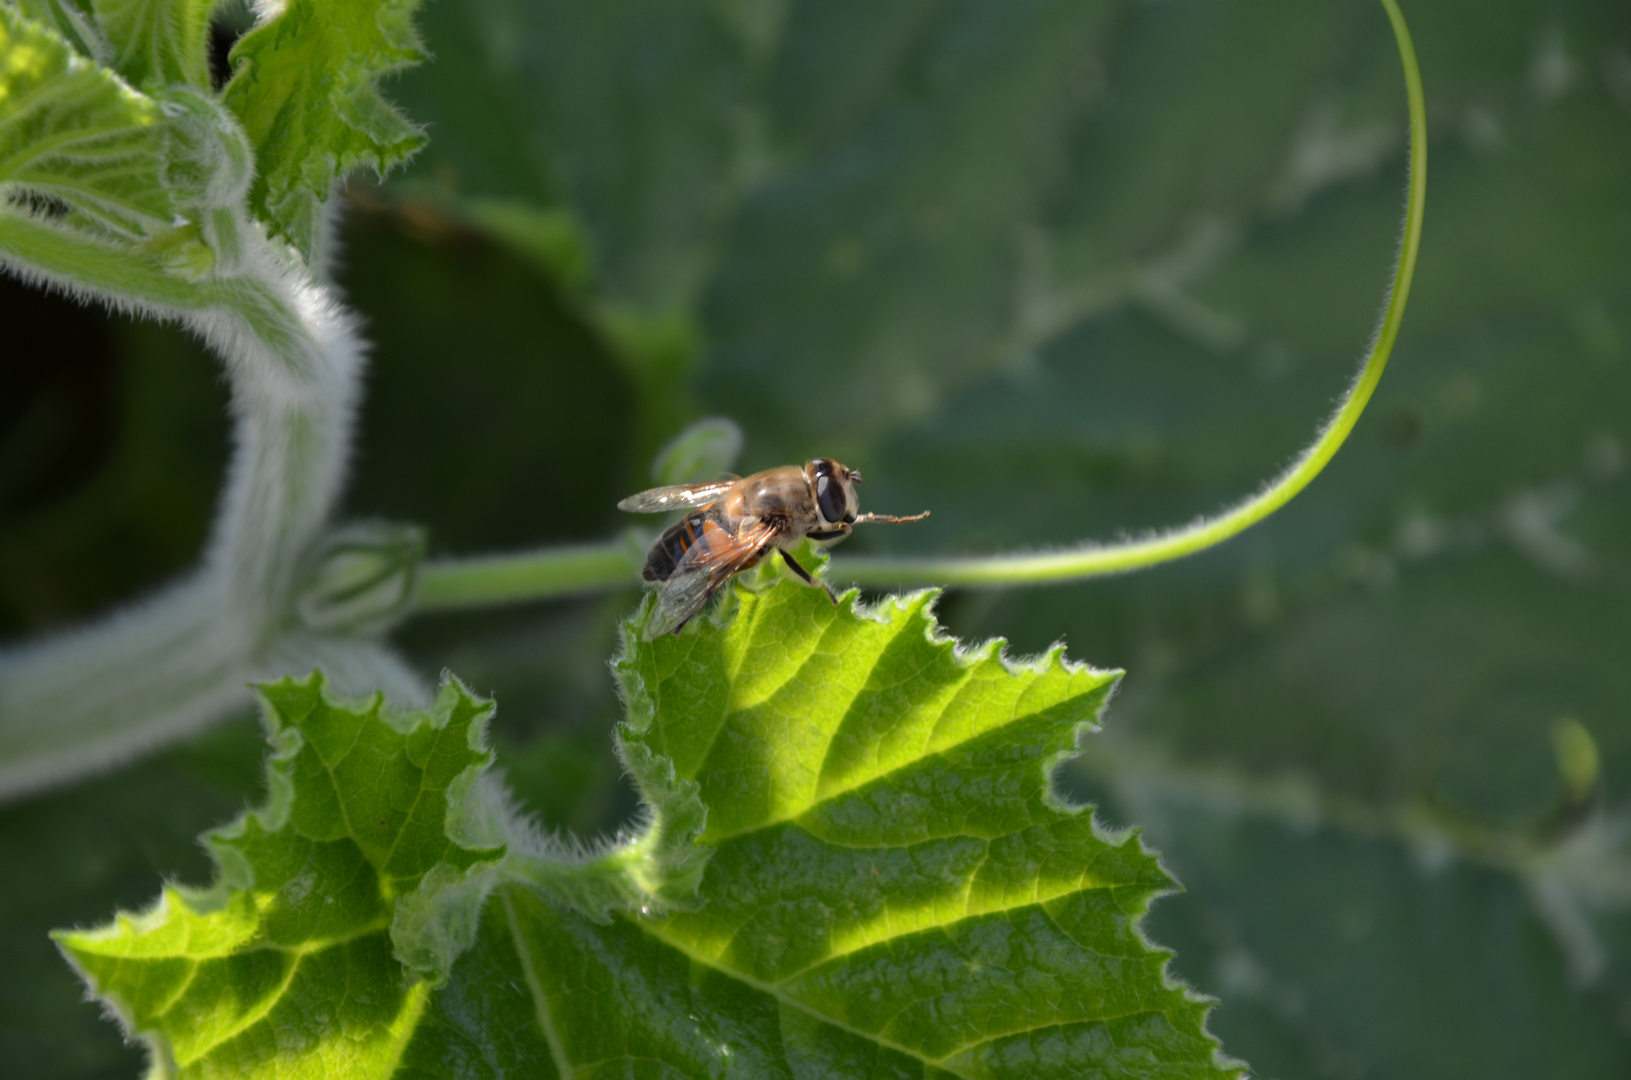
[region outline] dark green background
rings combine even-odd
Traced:
[[[1399,63],[1379,4],[1274,0],[817,3],[441,0],[419,19],[436,60],[389,87],[433,142],[385,185],[353,184],[338,275],[376,346],[347,512],[426,523],[437,554],[603,537],[624,526],[612,503],[646,481],[652,451],[692,418],[725,414],[747,432],[742,471],[826,453],[866,469],[868,509],[935,512],[922,526],[864,531],[842,550],[977,551],[1109,537],[1186,520],[1251,492],[1305,443],[1348,379],[1376,321],[1402,213],[1405,130]],[[1350,443],[1308,492],[1270,522],[1204,556],[1126,578],[1043,589],[949,595],[940,610],[961,636],[1006,636],[1023,653],[1063,638],[1076,658],[1129,671],[1104,733],[1060,779],[1116,824],[1142,824],[1189,892],[1158,904],[1147,930],[1177,951],[1174,972],[1223,999],[1212,1028],[1263,1077],[1601,1077],[1631,1074],[1631,860],[1623,835],[1631,778],[1631,138],[1631,11],[1624,4],[1441,0],[1407,5],[1427,88],[1433,167],[1418,280],[1392,366]],[[178,332],[89,313],[5,283],[0,301],[10,347],[0,370],[0,625],[8,639],[72,623],[182,571],[198,554],[226,451],[225,396],[215,364]],[[130,1077],[141,1061],[82,994],[43,933],[148,902],[163,877],[200,881],[208,870],[194,836],[257,798],[261,740],[247,716],[129,769],[0,810],[0,1074]],[[587,834],[617,826],[632,809],[609,745],[617,706],[605,662],[631,591],[589,600],[411,621],[397,639],[429,674],[447,666],[499,700],[498,742],[512,784],[546,824]],[[1571,802],[1551,742],[1560,718],[1581,722],[1600,749],[1601,790]]]

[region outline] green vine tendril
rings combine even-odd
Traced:
[[[1254,496],[1218,515],[1141,539],[1112,544],[1088,544],[1064,550],[958,557],[837,557],[831,565],[830,577],[866,585],[901,586],[936,584],[968,587],[1024,585],[1073,581],[1131,571],[1192,555],[1225,541],[1269,516],[1302,491],[1334,457],[1366,408],[1388,362],[1403,317],[1417,259],[1425,206],[1427,159],[1426,114],[1420,72],[1411,37],[1396,0],[1381,0],[1392,25],[1404,73],[1409,113],[1410,143],[1408,192],[1401,240],[1387,303],[1367,357],[1341,403],[1309,447],[1282,474]],[[615,543],[468,559],[433,560],[421,569],[419,611],[569,595],[636,583],[640,553],[626,543]]]

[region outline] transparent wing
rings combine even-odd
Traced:
[[[728,581],[731,575],[714,568],[700,567],[689,573],[677,573],[658,587],[656,608],[646,625],[642,637],[648,641],[678,630],[704,607],[711,596]]]
[[[689,549],[666,580],[658,584],[656,607],[642,635],[648,641],[667,633],[676,632],[703,608],[707,601],[737,573],[754,563],[775,539],[778,530],[768,525],[757,523],[732,536],[719,527],[705,529],[703,537]]]
[[[659,513],[678,509],[703,507],[719,499],[733,484],[735,480],[718,480],[700,483],[667,486],[650,489],[625,498],[617,504],[620,510],[636,513]]]

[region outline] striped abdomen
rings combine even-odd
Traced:
[[[667,529],[650,549],[642,573],[643,580],[659,582],[668,580],[681,560],[692,547],[703,540],[710,522],[716,530],[721,527],[715,507],[711,505],[690,513]]]

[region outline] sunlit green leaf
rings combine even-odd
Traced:
[[[65,40],[41,24],[19,16],[9,5],[0,5],[0,196],[7,200],[52,200],[120,232],[137,236],[170,221],[172,200],[162,178],[161,114],[156,104],[74,50]]]
[[[648,830],[596,861],[561,859],[511,821],[483,772],[485,707],[450,682],[429,715],[405,717],[330,702],[318,678],[264,689],[273,755],[268,804],[208,839],[220,875],[209,893],[168,885],[155,907],[104,928],[56,935],[75,965],[165,1067],[195,1074],[492,1076],[496,1059],[543,1077],[656,1064],[673,1075],[877,1075],[1027,1077],[1233,1076],[1203,1024],[1209,1003],[1165,977],[1170,954],[1147,943],[1137,926],[1150,901],[1173,884],[1134,833],[1105,834],[1089,809],[1060,802],[1049,775],[1093,726],[1117,676],[1066,663],[1058,649],[1028,664],[1005,660],[995,643],[967,652],[936,632],[925,592],[866,611],[769,576],[682,636],[640,642],[643,614],[628,625],[618,672],[628,707],[619,748],[649,807]]]
[[[60,932],[57,940],[97,992],[111,1003],[128,1029],[148,1042],[157,1061],[193,1076],[227,1070],[270,1075],[281,1051],[294,1054],[311,1075],[396,1058],[426,1005],[428,985],[406,980],[393,953],[391,926],[400,901],[434,871],[456,875],[502,854],[501,850],[466,847],[453,838],[468,833],[478,777],[491,758],[482,745],[482,727],[489,710],[451,683],[430,714],[404,719],[384,714],[378,701],[357,709],[327,699],[320,678],[264,687],[269,737],[273,745],[267,805],[206,838],[219,878],[208,893],[167,885],[155,907],[96,930]]]
[[[939,634],[929,613],[932,592],[891,600],[870,613],[832,605],[820,591],[788,583],[741,596],[734,615],[649,644],[631,644],[617,667],[631,715],[620,731],[625,755],[658,754],[699,787],[710,816],[702,840],[714,846],[697,910],[635,924],[660,946],[652,954],[688,966],[720,1049],[750,1054],[778,1045],[789,1072],[844,1061],[894,1075],[1030,1076],[1221,1075],[1203,1025],[1207,1005],[1164,977],[1168,954],[1147,944],[1136,926],[1149,901],[1172,884],[1134,834],[1109,835],[1096,828],[1091,810],[1062,804],[1050,788],[1050,771],[1092,726],[1117,676],[1067,663],[1058,649],[1025,664],[1005,659],[996,643],[965,651]],[[537,930],[539,961],[583,933],[558,926]],[[621,966],[633,935],[619,932],[594,966]],[[586,1030],[572,1041],[599,1057],[615,1040]],[[636,1025],[618,1021],[616,1039],[633,1039]]]

